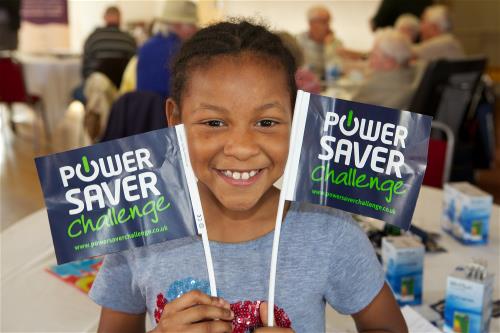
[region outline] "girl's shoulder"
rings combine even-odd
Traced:
[[[308,238],[336,240],[341,239],[349,239],[366,237],[359,224],[355,221],[350,213],[337,209],[329,207],[300,202],[292,203],[288,212],[285,224],[290,234],[295,235],[301,235]]]

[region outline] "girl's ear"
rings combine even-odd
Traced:
[[[180,111],[176,103],[172,98],[168,98],[166,102],[166,111],[167,123],[169,127],[172,127],[181,123],[180,112]]]

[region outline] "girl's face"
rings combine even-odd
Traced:
[[[171,101],[167,104],[169,124],[183,123],[186,129],[191,160],[195,174],[199,180],[199,186],[202,197],[212,199],[226,209],[233,211],[250,211],[272,187],[273,183],[282,175],[287,158],[292,115],[290,98],[285,73],[281,67],[252,55],[242,55],[234,57],[225,56],[213,59],[208,66],[192,69],[182,99],[182,110],[175,112],[175,104]]]

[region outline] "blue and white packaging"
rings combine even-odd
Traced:
[[[414,237],[408,236],[391,236],[382,238],[382,257],[383,265],[386,277],[397,300],[400,305],[414,305],[422,303],[423,267],[423,261],[425,249],[422,243]]]
[[[457,182],[444,185],[444,199],[442,219],[442,228],[462,243],[467,245],[486,244],[488,240],[489,226],[489,221],[492,211],[493,197],[489,194],[466,182]]]
[[[444,328],[444,333],[485,333],[489,331],[490,322],[492,310],[492,303],[494,279],[494,275],[485,271],[474,270],[470,270],[465,267],[457,267],[452,274],[448,276],[446,292],[444,317],[445,321]]]

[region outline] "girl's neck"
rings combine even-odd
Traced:
[[[214,241],[230,243],[244,242],[259,238],[274,230],[279,200],[280,191],[277,188],[273,187],[268,190],[251,210],[239,211],[229,210],[220,204],[210,191],[199,188],[208,232],[209,239]],[[289,204],[285,203],[285,214],[288,209]]]

